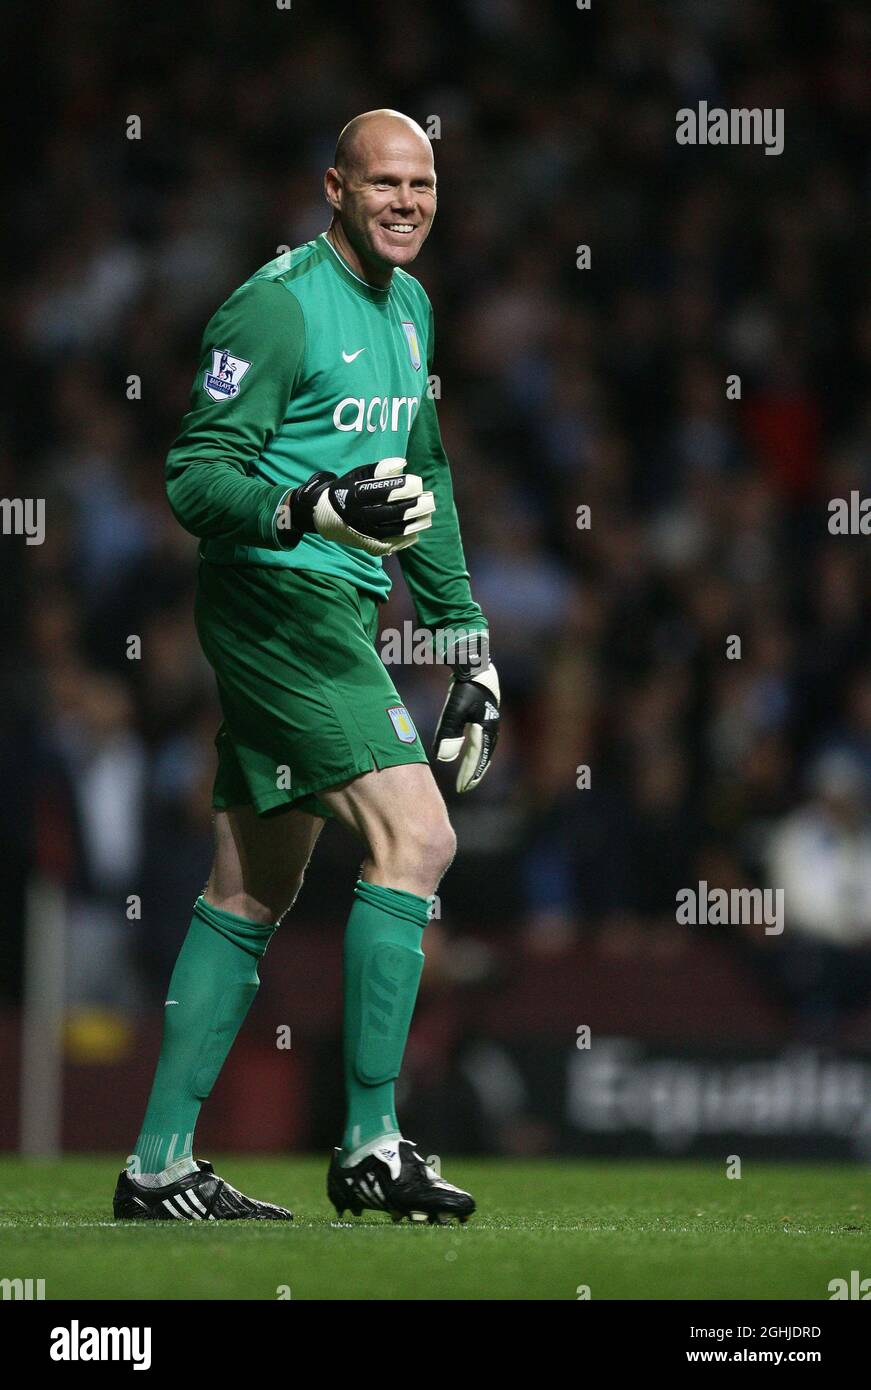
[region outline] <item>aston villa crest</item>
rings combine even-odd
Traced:
[[[406,707],[401,705],[387,708],[387,712],[399,740],[404,743],[413,743],[417,737],[417,733]]]
[[[421,366],[421,357],[418,339],[415,325],[409,321],[402,321],[402,328],[405,334],[409,350],[411,362],[415,370],[419,370]]]

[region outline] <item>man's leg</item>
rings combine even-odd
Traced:
[[[340,820],[361,837],[367,847],[344,942],[344,1071],[347,1109],[343,1145],[344,1161],[354,1164],[369,1147],[400,1134],[395,1110],[394,1087],[400,1069],[423,966],[421,935],[428,919],[429,899],[453,857],[456,843],[443,800],[428,766],[417,763],[370,772],[320,796]]]
[[[367,850],[346,931],[344,951],[344,1072],[347,1107],[342,1149],[335,1152],[328,1177],[328,1192],[340,1215],[347,1206],[357,1213],[367,1206],[387,1210],[396,1218],[442,1220],[451,1214],[465,1221],[476,1205],[470,1195],[434,1176],[409,1142],[403,1140],[395,1110],[394,1088],[401,1066],[423,965],[421,936],[428,919],[429,900],[455,853],[455,839],[442,798],[427,764],[414,763],[367,773],[320,796],[336,817],[364,840]]]
[[[195,1171],[192,1150],[194,1129],[202,1102],[209,1095],[259,986],[258,963],[279,921],[295,899],[323,820],[294,810],[273,817],[259,818],[250,806],[215,813],[216,858],[206,889],[195,905],[192,921],[174,968],[167,995],[163,1040],[157,1070],[130,1173],[154,1188]]]

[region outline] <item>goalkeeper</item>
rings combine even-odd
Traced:
[[[457,788],[471,790],[487,771],[498,733],[500,684],[487,655],[486,620],[470,594],[449,470],[427,381],[433,362],[433,314],[424,288],[406,270],[426,241],[437,205],[431,144],[419,125],[399,113],[380,109],[357,117],[343,130],[323,185],[333,216],[327,231],[262,267],[225,302],[205,329],[189,412],[166,462],[167,492],[176,519],[201,540],[196,616],[199,639],[216,677],[222,712],[214,793],[215,859],[170,979],[159,1062],[139,1137],[114,1195],[116,1219],[290,1219],[290,1211],[244,1196],[193,1155],[194,1126],[258,988],[258,961],[295,897],[325,818],[334,817],[363,840],[365,855],[347,923],[343,959],[346,1128],[328,1169],[328,1194],[339,1213],[372,1208],[415,1220],[466,1219],[476,1206],[471,1196],[433,1174],[400,1129],[393,1100],[423,964],[421,941],[430,899],[455,852],[455,838],[417,731],[375,648],[379,607],[390,591],[382,557],[396,553],[422,626],[469,638],[462,660],[454,664],[435,740],[436,759],[459,762]]]

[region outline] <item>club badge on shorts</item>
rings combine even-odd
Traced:
[[[212,370],[205,373],[203,384],[204,390],[214,401],[222,401],[232,398],[238,393],[240,381],[251,366],[251,362],[235,356],[223,349],[215,349],[212,353]]]
[[[387,713],[392,723],[397,736],[401,742],[409,744],[415,741],[417,735],[416,730],[406,708],[400,705],[387,708]]]

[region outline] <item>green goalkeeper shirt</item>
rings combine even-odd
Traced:
[[[432,305],[418,280],[395,268],[389,288],[376,288],[359,279],[323,234],[263,266],[222,305],[206,327],[189,411],[166,461],[167,494],[176,519],[201,540],[201,557],[218,564],[283,566],[335,575],[382,599],[390,592],[390,579],[379,557],[309,534],[293,549],[282,548],[288,534],[277,526],[279,508],[290,491],[323,468],[339,475],[386,457],[402,456],[436,498],[432,527],[398,556],[420,621],[424,626],[474,630],[487,626],[480,608],[471,597],[447,459],[441,441],[435,403],[427,387],[433,360],[434,335]]]

